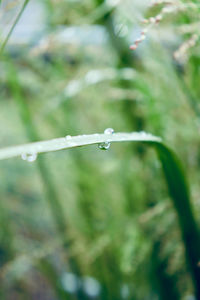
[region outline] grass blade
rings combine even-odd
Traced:
[[[160,142],[156,146],[156,150],[160,159],[170,194],[173,201],[174,206],[178,216],[181,232],[185,248],[186,258],[191,271],[196,292],[197,299],[200,299],[200,270],[199,266],[200,256],[200,245],[199,230],[197,225],[195,221],[190,201],[189,191],[185,176],[180,162],[177,157],[173,151]]]
[[[20,11],[17,16],[9,32],[8,33],[8,34],[0,47],[0,56],[1,56],[8,41],[14,29],[17,24],[27,5],[30,0],[25,0]]]
[[[29,154],[49,152],[66,149],[78,147],[106,142],[120,142],[129,141],[152,142],[160,142],[161,139],[150,134],[134,132],[130,133],[124,133],[104,134],[81,135],[72,137],[70,136],[64,137],[51,140],[38,142],[17,146],[0,149],[0,160],[13,157],[20,156],[26,153]]]
[[[176,155],[173,151],[163,144],[160,138],[144,132],[133,132],[131,133],[95,134],[89,135],[69,136],[46,141],[32,143],[23,145],[0,149],[0,160],[23,155],[25,153],[29,154],[34,153],[41,153],[90,145],[111,142],[142,142],[154,147],[161,162],[164,174],[173,204],[178,216],[182,237],[184,244],[187,263],[190,269],[197,297],[197,299],[200,299],[200,269],[198,265],[200,258],[200,245],[199,232],[193,213],[190,200],[188,185],[180,162]]]

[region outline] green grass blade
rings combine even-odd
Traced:
[[[197,299],[200,299],[200,270],[199,266],[200,256],[200,244],[199,231],[196,223],[194,217],[190,201],[189,191],[185,176],[183,171],[182,166],[179,160],[173,151],[161,143],[156,143],[156,150],[160,159],[171,198],[176,211],[178,216],[182,237],[184,243],[186,255],[187,262],[190,269],[196,291]]]
[[[160,142],[161,139],[150,134],[144,133],[133,132],[131,133],[125,133],[103,134],[94,134],[88,135],[70,136],[64,137],[51,140],[44,141],[31,143],[18,146],[11,147],[0,149],[0,160],[13,157],[20,156],[27,153],[27,154],[42,153],[49,152],[78,147],[103,143],[104,142],[126,142],[130,141],[151,142]]]
[[[187,263],[190,269],[194,285],[198,299],[200,299],[200,269],[198,265],[200,258],[200,245],[199,232],[193,213],[190,201],[190,198],[188,186],[180,161],[174,152],[162,143],[161,139],[150,134],[144,133],[133,132],[131,133],[95,134],[90,135],[70,136],[55,139],[47,141],[37,142],[23,145],[0,149],[0,160],[3,159],[19,156],[25,153],[29,154],[32,153],[41,153],[77,147],[110,142],[141,142],[154,147],[161,162],[164,174],[173,204],[178,216],[182,237],[184,244]]]

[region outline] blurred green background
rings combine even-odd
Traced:
[[[200,47],[198,41],[175,59],[173,54],[194,35],[198,35],[200,30],[199,6],[198,1],[174,1],[149,7],[149,1],[127,0],[30,0],[14,30],[0,58],[0,148],[4,147],[69,135],[100,133],[110,126],[117,132],[146,131],[163,138],[167,145],[174,149],[183,163],[189,182],[196,220],[199,224],[200,200],[199,174],[200,162],[200,107],[199,103],[200,87]],[[40,155],[35,162],[29,163],[19,158],[0,161],[0,299],[41,299],[46,300],[67,299],[71,300],[102,299],[160,300],[171,299],[195,300],[194,287],[186,262],[184,249],[176,214],[171,202],[159,161],[153,150],[140,143],[116,143],[107,151],[100,151],[96,145]],[[0,6],[0,36],[2,44],[21,9],[24,1],[2,0]],[[141,24],[141,19],[157,15],[166,5],[169,9],[159,24],[152,25],[145,39],[133,53],[129,48],[145,26]]]

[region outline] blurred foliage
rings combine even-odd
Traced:
[[[199,185],[200,145],[198,133],[200,129],[200,113],[199,98],[200,94],[199,75],[200,48],[198,40],[175,60],[174,53],[194,35],[199,35],[199,1],[172,1],[171,11],[165,14],[161,22],[151,26],[146,38],[133,53],[128,47],[139,36],[142,29],[141,19],[157,15],[166,4],[149,7],[149,1],[85,0],[40,0],[30,1],[12,35],[0,60],[0,89],[1,93],[0,108],[0,143],[1,147],[60,136],[103,132],[105,128],[111,127],[118,131],[147,131],[162,137],[167,144],[174,149],[183,162],[189,181],[196,219],[199,223],[200,199]],[[0,299],[131,299],[135,300],[178,299],[195,299],[191,276],[185,261],[184,249],[176,214],[171,204],[159,161],[154,152],[141,144],[121,143],[112,145],[109,151],[101,151],[94,146],[42,155],[32,165],[18,158],[0,162],[1,177],[0,184],[1,201],[0,206]],[[3,0],[0,7],[0,33],[2,42],[15,20],[23,1]],[[35,19],[35,24],[30,21],[42,10],[41,20]],[[31,39],[29,31],[32,27],[37,29]]]

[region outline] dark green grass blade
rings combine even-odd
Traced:
[[[163,144],[161,143],[154,143],[154,147],[155,147],[162,165],[165,177],[171,197],[174,206],[178,216],[182,237],[184,243],[187,263],[190,269],[194,284],[196,292],[197,299],[200,299],[200,268],[198,264],[200,260],[200,245],[199,232],[193,213],[190,201],[189,191],[185,176],[180,162],[175,153]]]

